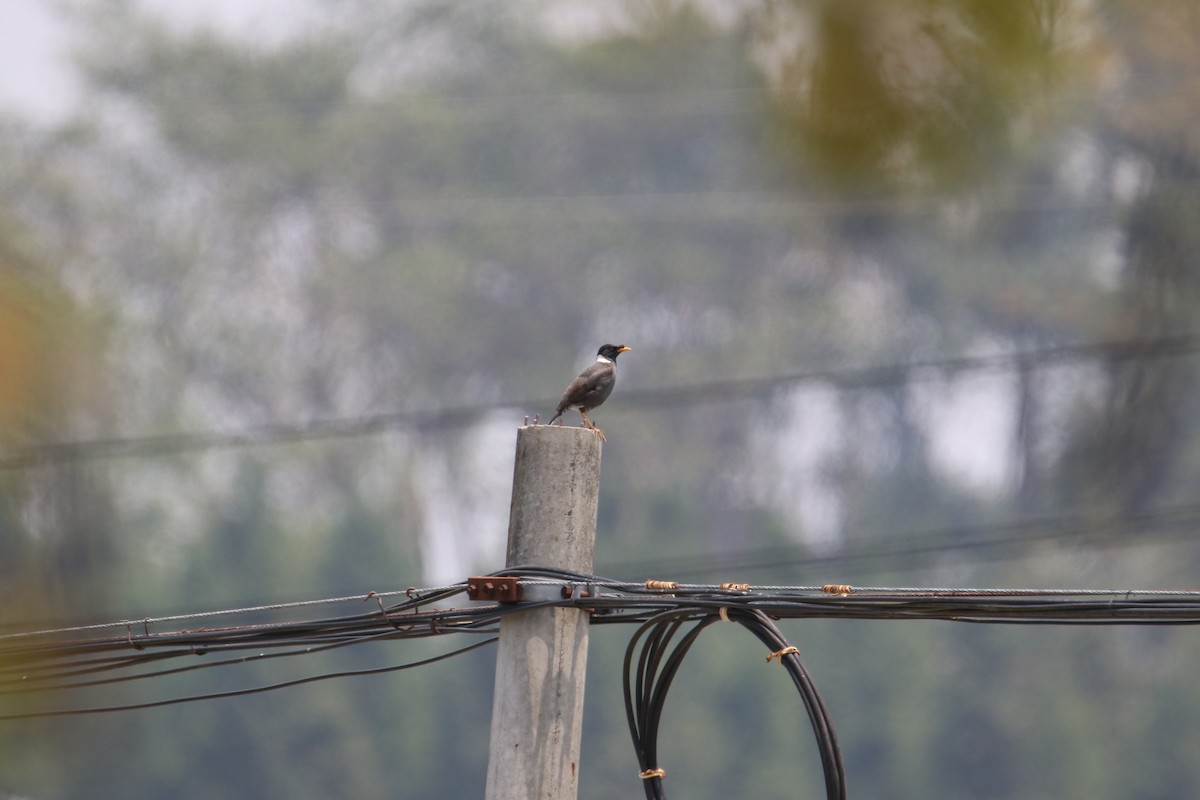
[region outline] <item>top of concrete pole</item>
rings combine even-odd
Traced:
[[[532,565],[552,567],[586,573],[592,573],[602,443],[595,431],[580,427],[533,425],[518,428],[506,566]]]

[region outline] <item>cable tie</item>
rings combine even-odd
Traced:
[[[768,663],[777,658],[779,658],[782,664],[782,658],[787,655],[799,653],[799,649],[795,646],[789,646],[772,653],[765,658]]]
[[[730,622],[732,621],[728,615],[728,606],[719,606],[719,615],[722,620],[726,622]]]
[[[381,596],[375,591],[371,589],[363,599],[364,602],[374,598],[379,606],[381,614],[383,614],[386,618],[386,612]]]
[[[646,589],[655,590],[673,590],[678,588],[678,584],[676,581],[666,580],[659,580],[649,579],[645,581],[644,585]]]
[[[132,622],[126,622],[127,634],[126,639],[128,644],[136,650],[140,651],[144,649],[144,645],[139,644],[134,641],[132,630]],[[148,622],[144,624],[148,624]]]
[[[653,778],[657,778],[661,779],[665,778],[665,770],[660,767],[658,768],[647,769],[642,771],[637,776],[643,780],[648,780]]]
[[[364,602],[374,598],[379,606],[380,612],[384,620],[398,630],[400,629],[400,624],[389,616],[385,607],[381,595],[372,589],[363,599]]]
[[[748,583],[734,583],[730,582],[728,583],[721,583],[718,587],[722,590],[745,592],[750,592],[750,587]]]
[[[826,593],[844,597],[850,595],[854,590],[851,585],[841,584],[827,584],[822,587],[822,591]]]

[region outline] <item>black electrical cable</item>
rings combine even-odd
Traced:
[[[24,675],[0,681],[0,694],[24,693],[86,688],[174,675],[213,667],[248,664],[254,662],[304,655],[310,655],[373,640],[397,638],[394,632],[383,632],[370,636],[339,641],[328,644],[278,652],[260,652],[250,655],[140,673],[66,682],[61,680],[113,669],[105,666],[92,666],[84,668],[66,669],[39,675]],[[177,657],[179,653],[166,652],[154,654],[150,657],[159,660]],[[142,658],[137,661],[139,666],[152,662],[146,658]],[[13,684],[18,688],[2,688],[6,684]]]
[[[1189,356],[1200,351],[1200,335],[1192,333],[1147,339],[1101,341],[1051,346],[1035,350],[980,356],[950,357],[876,366],[808,370],[754,378],[736,378],[622,391],[623,406],[677,409],[682,406],[708,404],[766,395],[783,387],[813,383],[828,384],[845,391],[900,385],[925,374],[1016,369],[1103,358],[1111,362]],[[392,412],[294,423],[272,422],[231,432],[198,432],[45,443],[28,447],[0,458],[0,471],[24,470],[59,463],[111,458],[146,457],[263,445],[362,437],[399,429],[438,430],[460,428],[475,424],[484,414],[505,408],[546,408],[555,401],[550,398],[526,398],[460,407]]]
[[[640,626],[627,654],[628,660],[640,641],[642,650],[636,664],[627,660],[627,711],[638,757],[646,776],[647,797],[661,797],[664,789],[656,775],[658,726],[670,684],[698,634],[718,618],[741,623],[777,654],[788,648],[772,619],[918,619],[997,624],[1142,625],[1200,625],[1200,590],[888,588],[876,587],[720,584],[686,584],[661,580],[630,582],[533,565],[511,567],[493,574],[518,578],[528,600],[510,603],[478,602],[449,607],[445,601],[468,592],[468,582],[440,588],[301,602],[5,634],[0,637],[0,694],[8,696],[163,677],[183,672],[278,657],[304,655],[365,642],[419,639],[454,633],[494,636],[503,617],[539,608],[575,608],[587,612],[592,624],[634,624]],[[785,653],[780,656],[803,698],[820,748],[828,795],[839,798],[844,780],[830,718],[800,661]],[[128,710],[246,694],[369,671],[338,673],[269,686],[139,704],[2,716],[0,720]],[[364,599],[378,602],[378,611],[313,619],[262,621],[263,613],[305,607]],[[250,619],[254,622],[159,632],[160,626],[212,617]],[[386,605],[383,596],[407,595],[402,602]],[[193,660],[185,666],[164,665],[168,659]]]
[[[798,654],[789,644],[782,633],[764,613],[758,610],[747,612],[735,608],[727,612],[728,616],[754,633],[770,650],[772,655],[778,654],[780,661],[788,671],[802,697],[816,737],[826,784],[827,798],[846,798],[845,771],[839,744],[828,712]]]
[[[979,561],[981,551],[1005,551],[1010,554],[1048,542],[1085,543],[1091,546],[1134,547],[1152,541],[1194,541],[1193,531],[1200,518],[1200,504],[1183,504],[1134,513],[1098,517],[1083,513],[926,530],[890,531],[886,537],[850,539],[839,551],[822,554],[807,553],[800,543],[718,554],[710,552],[659,561],[627,561],[603,565],[608,572],[620,574],[634,569],[643,572],[649,569],[676,576],[739,571],[772,572],[783,570],[854,567],[857,572],[869,571],[872,564],[893,573],[933,557],[948,554]]]
[[[758,609],[735,605],[722,606],[724,612],[712,613],[709,609],[684,608],[658,614],[641,625],[627,647],[624,663],[623,686],[627,720],[639,765],[646,800],[665,800],[664,771],[659,765],[657,745],[659,726],[668,691],[684,658],[703,630],[720,619],[737,622],[755,634],[786,667],[801,695],[817,741],[828,800],[844,800],[846,795],[844,766],[839,745],[827,710],[797,653],[770,619]],[[696,621],[672,649],[671,643],[685,624]]]
[[[328,673],[246,689],[210,693],[156,701],[113,706],[48,710],[0,715],[0,721],[66,716],[74,716],[153,708],[184,703],[242,696],[266,692],[331,679],[382,674],[423,666],[460,655],[498,641],[498,637],[492,637],[455,650],[422,660],[386,667],[350,670]]]
[[[694,616],[690,611],[669,611],[643,624],[635,633],[627,647],[624,663],[623,686],[627,718],[640,770],[639,774],[647,800],[665,800],[664,776],[658,764],[657,751],[657,734],[662,709],[673,678],[684,655],[708,623],[702,619],[668,657],[668,668],[660,676],[659,668],[669,643],[682,625]],[[643,635],[648,639],[638,655],[636,673],[631,668],[632,658]],[[631,690],[631,678],[637,687]]]

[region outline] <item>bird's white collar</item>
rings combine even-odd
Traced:
[[[607,363],[611,364],[614,363],[613,359],[610,359],[602,355],[597,355],[597,363]]]

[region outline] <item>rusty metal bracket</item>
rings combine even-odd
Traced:
[[[505,603],[514,603],[523,599],[523,589],[517,577],[478,576],[467,578],[467,595],[469,599],[480,601],[491,601]]]

